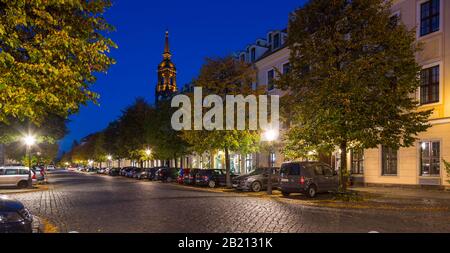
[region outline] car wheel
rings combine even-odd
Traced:
[[[315,197],[317,193],[317,189],[315,185],[310,185],[307,190],[307,193],[308,197],[313,198]]]
[[[18,183],[18,187],[21,188],[27,188],[28,186],[28,182],[26,181],[21,181]]]
[[[166,180],[166,182],[171,183],[172,182],[172,178],[170,177],[169,176]]]
[[[287,192],[282,191],[282,195],[286,197],[287,197],[291,194],[288,192]]]
[[[258,192],[261,191],[261,183],[257,181],[256,181],[254,182],[253,182],[251,186],[251,190],[254,192]]]
[[[208,186],[211,188],[215,188],[216,184],[214,180],[210,180],[208,183]]]

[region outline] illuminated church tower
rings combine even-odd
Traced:
[[[171,60],[171,55],[169,47],[169,33],[170,32],[166,31],[165,38],[165,49],[163,54],[163,58],[162,62],[158,65],[158,83],[156,87],[155,99],[156,105],[158,102],[170,99],[177,91],[176,80],[176,70],[175,66]]]

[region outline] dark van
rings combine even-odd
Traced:
[[[280,190],[284,196],[289,196],[290,193],[302,193],[312,198],[318,193],[324,192],[337,191],[338,187],[338,177],[336,172],[327,164],[320,162],[291,162],[282,164],[280,175]]]

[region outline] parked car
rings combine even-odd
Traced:
[[[190,169],[189,173],[185,173],[183,179],[183,184],[190,185],[194,185],[195,183],[195,178],[198,173],[201,170],[199,169]]]
[[[0,167],[0,186],[16,186],[20,188],[25,188],[29,186],[29,182],[28,182],[30,174],[31,172],[32,181],[36,183],[36,176],[34,172],[30,171],[28,167],[18,166],[3,166],[5,167]]]
[[[270,168],[257,168],[257,169],[247,174],[235,177],[233,180],[233,187],[238,190],[258,192],[267,189],[268,183],[268,179],[270,171]],[[274,188],[278,187],[280,171],[280,168],[272,168],[272,175],[271,179],[272,183],[272,187]]]
[[[157,172],[157,180],[159,180],[165,182],[172,182],[172,181],[177,179],[179,173],[179,169],[175,168],[171,168],[163,167],[165,168],[160,168]]]
[[[215,169],[209,169],[205,170],[199,170],[196,176],[195,184],[201,186],[208,186],[211,188],[213,188],[217,186],[225,186],[226,184],[226,174],[225,170]],[[232,174],[231,173],[231,178],[233,181],[233,178],[237,176]]]
[[[127,171],[125,176],[129,178],[133,178],[136,172],[136,169],[139,169],[135,167],[132,167]]]
[[[145,179],[152,180],[157,180],[157,175],[160,168],[161,167],[156,167],[148,169],[147,176],[147,178]]]
[[[56,169],[54,165],[53,165],[48,165],[46,169],[49,171],[57,170]]]
[[[108,171],[108,175],[111,176],[119,176],[120,174],[120,170],[122,169],[118,168],[112,168]]]
[[[32,229],[33,217],[30,212],[26,209],[22,203],[16,200],[11,199],[5,196],[0,196],[0,233],[32,233]]]
[[[97,173],[100,174],[104,174],[105,170],[104,168],[101,168],[97,170]]]
[[[190,173],[190,169],[180,169],[179,172],[177,179],[177,181],[179,184],[183,184],[184,183],[184,179],[185,175],[189,175]]]
[[[145,172],[145,169],[141,168],[135,168],[133,172],[132,178],[138,179],[142,179],[140,178],[142,174],[143,173]]]
[[[282,164],[280,176],[280,188],[284,196],[287,196],[291,193],[303,193],[312,198],[316,196],[317,193],[333,191],[337,191],[338,187],[338,177],[336,171],[326,164],[321,162],[291,162]]]
[[[46,174],[44,168],[42,167],[36,166],[32,168],[32,179],[35,179],[38,183],[45,182],[46,178]]]

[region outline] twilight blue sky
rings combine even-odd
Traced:
[[[119,48],[112,51],[111,55],[116,59],[117,64],[111,67],[106,75],[99,75],[98,81],[92,89],[100,94],[99,106],[90,104],[81,108],[79,113],[70,117],[69,133],[61,142],[61,150],[68,150],[73,140],[77,140],[89,134],[103,129],[112,121],[120,116],[121,110],[132,103],[136,97],[141,96],[145,98],[150,102],[154,102],[154,91],[157,77],[156,68],[161,60],[164,46],[164,30],[169,27],[171,48],[173,59],[178,71],[177,82],[181,86],[193,79],[197,75],[205,57],[218,56],[223,56],[242,49],[260,37],[264,38],[267,31],[274,29],[281,29],[286,27],[289,13],[303,4],[306,0],[150,0],[115,0],[113,7],[108,10],[106,16],[108,21],[115,26],[117,31],[109,35],[117,43]]]

